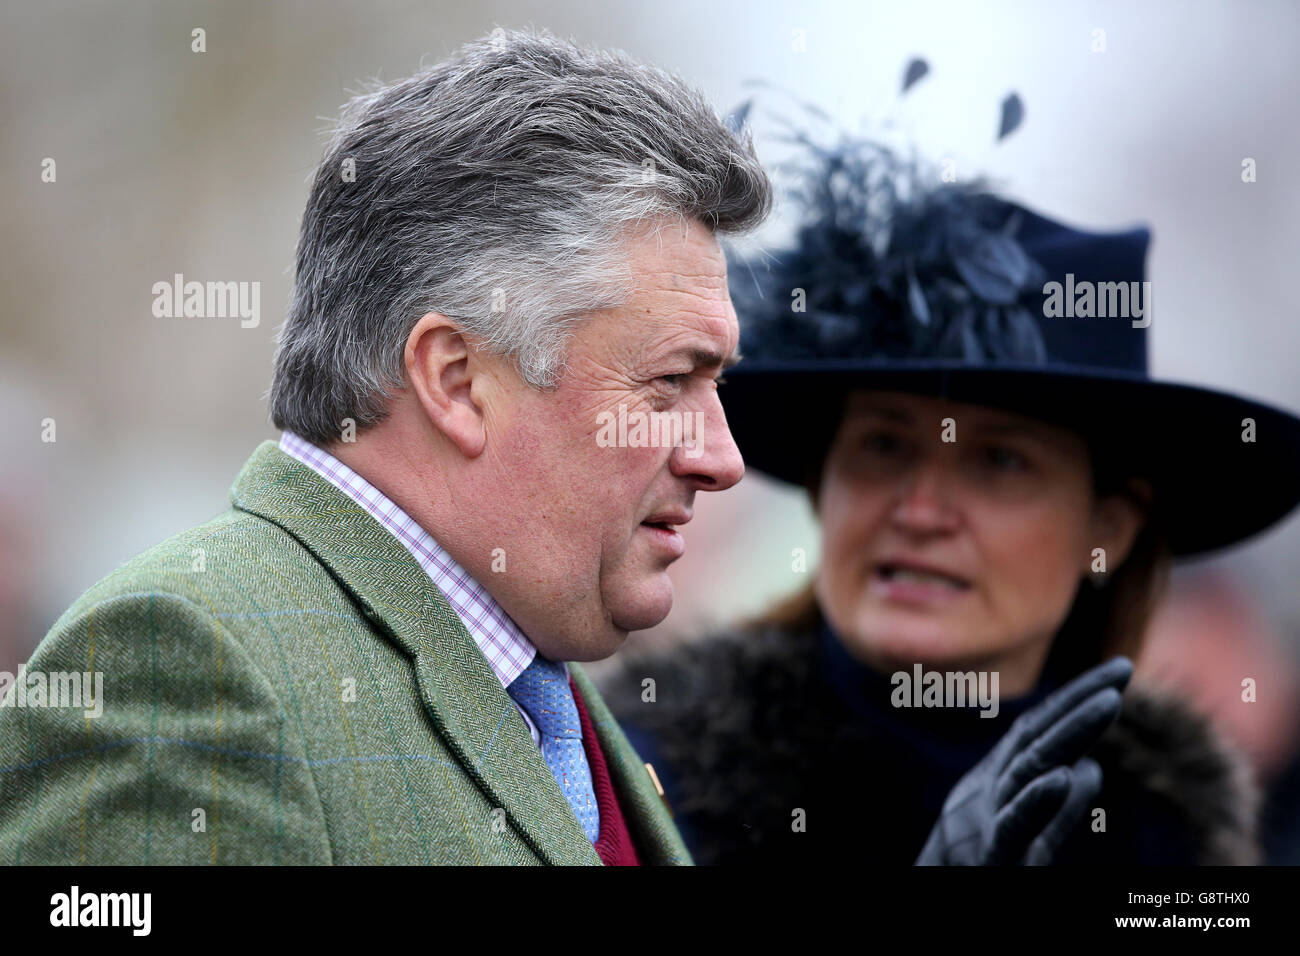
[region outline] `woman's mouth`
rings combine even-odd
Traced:
[[[936,568],[904,562],[882,562],[875,566],[871,579],[871,592],[884,600],[907,604],[924,606],[945,604],[956,600],[970,590],[972,586],[970,581]]]

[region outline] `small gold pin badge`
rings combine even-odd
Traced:
[[[648,774],[670,817],[673,817],[673,812],[665,793],[664,789],[652,765],[648,762],[644,764]]]

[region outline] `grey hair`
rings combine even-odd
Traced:
[[[404,386],[404,346],[416,319],[430,311],[448,315],[477,346],[509,357],[522,378],[536,388],[553,387],[563,363],[567,333],[588,313],[621,305],[628,293],[627,229],[672,218],[699,220],[717,233],[742,233],[760,224],[771,207],[771,186],[753,151],[751,138],[732,131],[698,93],[679,79],[618,53],[583,49],[549,35],[497,30],[447,60],[394,84],[356,97],[347,104],[316,173],[303,216],[291,308],[279,331],[270,401],[272,422],[317,443],[333,443],[349,417],[360,429],[385,419],[391,392]]]

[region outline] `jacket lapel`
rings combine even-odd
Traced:
[[[639,851],[646,857],[645,863],[657,865],[690,865],[693,861],[681,838],[664,801],[650,778],[647,766],[633,748],[592,682],[578,665],[570,663],[569,670],[587,708],[608,766],[620,805],[625,812]]]
[[[597,864],[601,863],[510,699],[454,610],[408,550],[358,503],[268,440],[258,447],[240,472],[231,491],[232,505],[275,523],[307,547],[355,599],[366,619],[413,660],[421,704],[468,774],[509,817],[538,855],[551,864]]]

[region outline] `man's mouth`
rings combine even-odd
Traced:
[[[691,521],[691,513],[683,511],[656,513],[640,523],[640,527],[645,529],[660,548],[674,560],[684,554],[686,543],[676,527]]]
[[[653,513],[641,522],[642,524],[671,530],[676,526],[684,525],[692,519],[693,515],[691,510],[684,508],[669,508]]]

